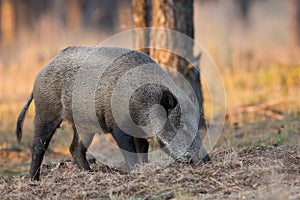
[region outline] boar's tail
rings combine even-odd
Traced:
[[[17,122],[16,133],[17,139],[19,143],[21,142],[22,134],[22,127],[25,116],[28,109],[33,99],[33,93],[31,93],[31,94],[27,101],[18,118]]]

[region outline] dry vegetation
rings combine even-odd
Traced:
[[[246,105],[254,105],[279,99],[279,103],[267,108],[282,116],[281,121],[266,116],[266,109],[248,113],[243,112],[228,117],[222,135],[211,154],[213,162],[196,168],[186,165],[174,164],[164,169],[150,170],[149,166],[142,166],[134,172],[127,174],[100,165],[92,164],[96,172],[88,173],[79,170],[72,164],[42,169],[42,182],[30,182],[28,176],[30,157],[30,147],[33,135],[33,128],[32,124],[34,107],[30,107],[24,126],[23,145],[16,144],[14,132],[16,118],[32,88],[35,75],[39,69],[58,53],[62,49],[70,45],[96,45],[107,35],[87,30],[72,33],[62,27],[50,16],[45,16],[37,22],[37,30],[20,30],[13,46],[1,46],[0,51],[0,187],[1,199],[58,199],[73,198],[77,199],[102,198],[125,198],[168,199],[172,198],[183,199],[300,199],[300,132],[300,107],[299,103],[300,75],[299,59],[290,56],[288,49],[288,22],[283,20],[288,11],[283,1],[277,1],[276,6],[265,5],[268,1],[257,4],[254,10],[252,25],[247,31],[242,31],[241,24],[231,18],[226,17],[230,10],[221,11],[224,5],[219,6],[207,4],[203,12],[196,12],[196,26],[196,38],[204,45],[219,67],[225,85],[227,97],[227,110],[229,114]],[[71,159],[68,150],[72,135],[68,127],[65,123],[54,137],[44,162],[55,163],[59,160]],[[206,114],[209,118],[210,112],[209,92],[204,88]],[[271,15],[272,9],[277,10],[276,15]]]
[[[80,171],[73,163],[58,161],[70,159],[70,155],[65,155],[62,149],[67,149],[60,146],[60,151],[56,152],[53,144],[51,150],[47,152],[41,175],[42,180],[38,182],[30,182],[28,174],[30,155],[29,149],[18,152],[9,152],[1,151],[0,156],[5,159],[0,161],[0,172],[10,176],[0,178],[0,191],[5,199],[61,199],[69,198],[80,199],[103,198],[114,198],[169,199],[173,198],[180,199],[285,199],[300,199],[300,148],[299,143],[300,139],[299,128],[300,130],[299,116],[289,117],[279,123],[277,120],[268,120],[241,126],[226,125],[218,143],[210,154],[213,162],[193,168],[192,166],[174,163],[167,167],[162,169],[149,166],[141,166],[132,173],[124,173],[107,167],[101,164],[91,164],[94,172],[90,173]],[[62,134],[53,139],[66,139]]]
[[[173,198],[180,199],[222,199],[226,198],[231,199],[300,199],[300,171],[299,167],[300,163],[300,149],[295,147],[282,147],[263,146],[252,148],[246,148],[238,152],[233,149],[218,149],[211,153],[213,162],[194,168],[188,165],[173,164],[167,168],[161,169],[154,169],[146,166],[142,166],[132,173],[124,173],[113,170],[101,165],[93,165],[94,172],[87,173],[79,170],[76,166],[70,165],[56,166],[51,169],[43,169],[42,175],[43,180],[39,182],[30,182],[28,175],[15,176],[10,178],[0,179],[0,191],[5,199],[14,199],[18,198],[23,199],[62,199],[69,198],[80,199],[103,198],[127,198],[160,199],[169,199]]]

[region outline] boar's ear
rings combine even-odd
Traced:
[[[168,90],[164,90],[162,96],[160,104],[164,107],[167,112],[168,110],[169,109],[174,108],[177,104],[177,100],[172,93]]]

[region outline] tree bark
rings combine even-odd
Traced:
[[[150,11],[149,0],[132,0],[132,4],[133,18],[134,28],[142,28],[149,27],[150,25],[149,18],[150,20]],[[141,48],[141,49],[138,47],[144,46],[148,46],[150,42],[150,37],[148,33],[149,32],[140,32],[136,31],[135,33],[134,31],[134,47],[143,52],[147,54],[149,54],[149,48]]]
[[[155,47],[155,44],[163,44],[167,45],[173,49],[183,48],[185,51],[185,55],[182,57],[173,53],[162,50],[156,49],[151,49],[150,56],[156,61],[160,64],[163,65],[174,68],[184,76],[188,80],[192,87],[197,97],[199,105],[200,115],[199,127],[205,127],[205,122],[203,108],[203,102],[199,71],[193,67],[192,68],[190,63],[186,61],[183,57],[194,55],[193,50],[194,44],[187,42],[183,44],[178,44],[177,38],[173,38],[172,34],[168,35],[160,35],[160,31],[151,31],[151,46]],[[178,31],[194,39],[193,0],[152,0],[152,26],[166,28]],[[200,56],[191,61],[194,63],[199,63]]]

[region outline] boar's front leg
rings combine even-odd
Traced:
[[[86,134],[85,140],[84,144],[78,134],[76,127],[74,125],[72,126],[74,134],[72,143],[71,144],[69,149],[72,156],[79,168],[87,171],[91,171],[91,169],[87,160],[86,157],[87,148],[88,148],[92,141],[94,134]]]
[[[136,148],[137,153],[139,153],[139,158],[142,164],[143,163],[148,163],[148,154],[149,144],[147,140],[143,138],[134,138],[134,140]]]
[[[131,136],[122,131],[119,127],[113,129],[112,134],[122,153],[126,161],[127,166],[131,171],[138,163],[138,158],[135,145],[133,136]]]

